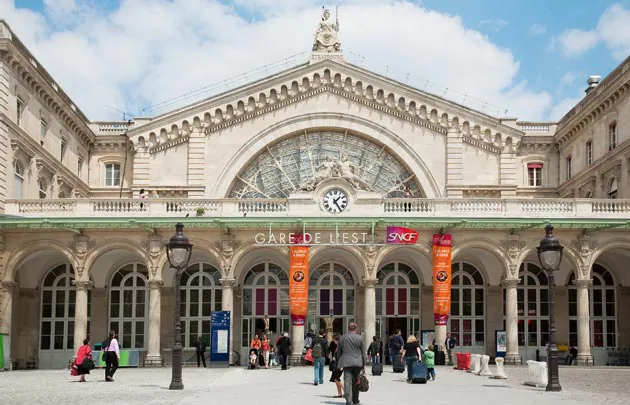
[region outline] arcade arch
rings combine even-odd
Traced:
[[[333,333],[343,334],[347,329],[348,323],[355,320],[356,300],[357,300],[354,275],[345,266],[337,262],[332,261],[323,264],[310,271],[309,282],[309,303],[307,323],[307,332],[317,334],[320,329],[326,329],[326,317],[334,317],[333,326]]]
[[[419,335],[421,328],[421,287],[420,278],[417,271],[405,263],[397,261],[393,261],[382,266],[377,273],[378,282],[375,293],[376,299],[376,335],[381,337],[386,343],[387,337],[399,329],[405,338],[411,334]]]
[[[119,342],[127,349],[144,349],[147,345],[146,337],[148,328],[148,287],[149,275],[146,265],[139,263],[129,263],[119,268],[114,273],[111,279],[109,294],[109,329],[117,332]]]
[[[485,309],[486,299],[486,291],[483,273],[471,263],[459,261],[452,264],[451,308],[449,320],[450,332],[463,350],[481,354],[485,354],[486,344],[486,313]]]

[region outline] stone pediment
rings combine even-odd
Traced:
[[[515,148],[524,133],[501,123],[498,119],[439,97],[386,78],[350,64],[328,59],[320,62],[301,65],[270,77],[154,118],[137,126],[128,133],[135,146],[145,148],[152,153],[186,142],[190,134],[195,131],[211,134],[320,94],[326,92],[411,123],[445,135],[449,130],[461,132],[463,143],[497,154],[506,148]]]

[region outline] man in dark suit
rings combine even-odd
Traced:
[[[291,341],[289,337],[287,332],[285,332],[282,337],[279,338],[277,342],[277,351],[280,357],[281,370],[287,370],[288,357],[289,357],[291,345]]]
[[[348,326],[348,333],[342,336],[339,342],[339,346],[337,350],[337,368],[344,371],[344,394],[347,405],[355,404],[359,404],[359,391],[356,383],[359,375],[365,366],[365,355],[364,340],[357,332],[357,323],[351,322]]]
[[[206,346],[204,342],[203,341],[201,336],[199,336],[197,340],[195,346],[196,350],[197,362],[199,368],[201,366],[201,362],[203,362],[203,367],[206,368],[205,354]]]

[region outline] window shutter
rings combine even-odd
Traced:
[[[527,165],[528,169],[541,169],[543,168],[543,164],[541,163],[528,163]]]

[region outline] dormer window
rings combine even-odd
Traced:
[[[537,162],[535,163],[528,163],[527,167],[528,175],[528,185],[531,187],[542,187],[542,176],[543,164]]]
[[[617,123],[618,122],[614,121],[609,125],[609,150],[616,148],[617,144]]]

